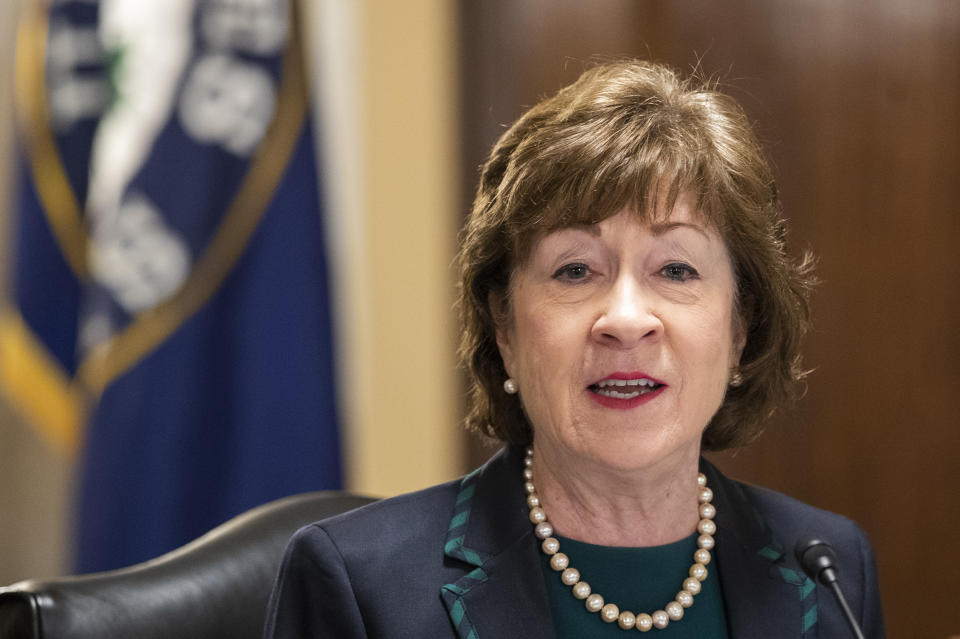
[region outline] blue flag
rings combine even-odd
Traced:
[[[90,173],[82,201],[86,272],[75,301],[73,380],[88,396],[81,455],[76,565],[80,572],[113,568],[148,559],[180,545],[241,511],[287,494],[341,485],[327,272],[312,137],[308,121],[302,57],[292,6],[287,0],[170,0],[136,3],[86,0],[53,4],[98,8],[97,31],[113,88],[110,106],[98,119],[86,161]]]

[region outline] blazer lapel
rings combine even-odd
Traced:
[[[536,540],[527,519],[527,508],[520,486],[521,452],[508,447],[461,481],[444,548],[447,560],[461,563],[466,571],[460,578],[441,587],[441,596],[460,639],[479,639],[521,635],[525,639],[551,639],[554,635],[545,586],[542,577]],[[709,462],[702,459],[701,470],[707,475],[717,509],[717,548],[715,552],[731,639],[814,639],[818,637],[816,588],[783,550],[739,483],[727,479]]]
[[[451,520],[444,551],[449,560],[462,562],[468,570],[461,578],[442,587],[441,596],[460,639],[476,639],[521,636],[527,639],[550,639],[554,634],[532,525],[527,524],[527,510],[520,484],[521,457],[517,450],[507,449],[494,457],[484,466],[462,479]]]
[[[814,583],[796,567],[792,557],[788,557],[750,501],[741,485],[726,478],[710,463],[703,459],[700,469],[708,476],[708,484],[714,492],[714,502],[717,507],[716,559],[725,604],[730,635],[733,639],[810,639],[817,636],[817,595]]]

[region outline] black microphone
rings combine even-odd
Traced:
[[[833,549],[827,542],[815,537],[811,538],[800,539],[795,546],[795,556],[806,574],[815,582],[819,582],[829,587],[834,594],[854,635],[858,639],[864,639],[864,636],[841,591],[838,580],[836,567],[837,557]]]

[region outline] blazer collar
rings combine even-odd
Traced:
[[[510,446],[497,453],[486,464],[461,480],[445,543],[444,554],[451,560],[464,563],[467,571],[460,579],[442,586],[441,596],[460,639],[521,635],[527,639],[547,639],[554,636],[537,546],[520,482],[523,452]],[[817,637],[817,593],[813,582],[797,568],[792,556],[787,555],[753,505],[742,484],[727,479],[709,462],[702,458],[701,469],[707,476],[717,508],[717,546],[714,556],[718,566],[731,639],[812,639]],[[508,609],[525,611],[519,618],[503,613]]]
[[[792,554],[786,553],[748,496],[744,485],[726,478],[709,462],[702,458],[701,467],[714,494],[717,527],[715,556],[724,598],[730,636],[739,639],[764,639],[772,637],[787,639],[809,639],[817,637],[817,594],[814,583],[798,568]]]
[[[481,468],[463,478],[460,484],[444,548],[445,555],[450,559],[465,563],[471,570],[459,579],[442,587],[441,595],[459,637],[463,639],[510,636],[522,636],[526,639],[548,639],[553,637],[552,623],[532,525],[528,523],[527,507],[521,489],[522,450],[507,448],[498,453]],[[504,610],[522,610],[520,617],[504,614]]]

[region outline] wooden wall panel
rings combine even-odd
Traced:
[[[717,78],[749,111],[774,163],[785,208],[792,221],[794,250],[810,247],[820,258],[818,272],[823,282],[813,299],[815,329],[805,348],[807,363],[814,368],[805,398],[792,410],[777,417],[758,444],[714,457],[731,475],[778,489],[816,505],[850,515],[870,533],[878,553],[889,637],[960,635],[960,608],[954,604],[960,580],[960,564],[944,560],[960,526],[960,508],[955,471],[960,454],[960,180],[960,4],[952,0],[877,0],[867,3],[808,0],[649,1],[465,0],[460,4],[464,165],[464,209],[468,208],[480,163],[501,129],[540,97],[573,80],[591,57],[629,55],[650,58],[687,70],[696,65]]]

